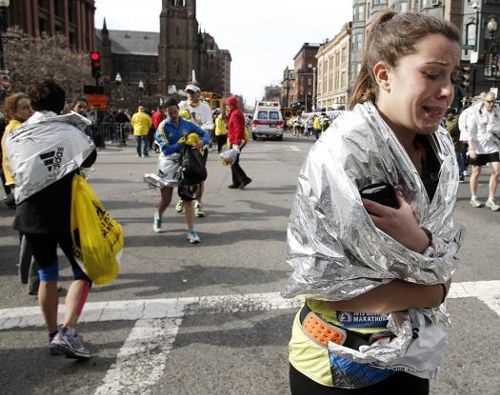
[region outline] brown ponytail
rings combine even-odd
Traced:
[[[378,97],[378,87],[373,74],[373,68],[378,62],[383,61],[394,68],[402,57],[415,53],[417,43],[425,36],[429,34],[440,34],[453,41],[460,43],[460,33],[457,27],[442,19],[421,13],[399,13],[389,10],[379,14],[369,26],[370,32],[366,41],[365,51],[361,68],[356,80],[348,109],[353,109],[356,104],[368,101],[376,102]]]

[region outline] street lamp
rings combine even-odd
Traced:
[[[485,54],[484,63],[484,75],[485,79],[489,79],[496,80],[500,79],[500,55],[499,46],[496,35],[498,28],[498,19],[494,16],[490,16],[486,27],[489,33],[490,37],[489,36],[490,44],[488,50]]]
[[[314,67],[312,68],[313,72],[313,88],[312,86],[313,91],[312,96],[312,111],[316,111],[316,67]]]
[[[140,95],[140,102],[142,105],[143,95],[144,87],[144,83],[141,79],[138,84],[139,91]]]
[[[120,85],[122,81],[122,77],[121,77],[120,73],[117,73],[115,77],[115,83],[118,85]]]
[[[498,22],[496,18],[497,17],[491,16],[487,24],[487,30],[488,30],[490,34],[490,38],[493,39],[495,38],[495,34],[497,30],[498,26]]]

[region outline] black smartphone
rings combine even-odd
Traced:
[[[368,186],[360,190],[360,194],[362,198],[368,199],[376,202],[383,205],[398,209],[399,207],[399,203],[397,197],[396,192],[393,186],[389,184],[383,183],[376,183]]]

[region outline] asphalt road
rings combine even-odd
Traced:
[[[18,245],[17,234],[10,228],[14,212],[0,206],[0,295],[0,392],[4,394],[65,394],[143,393],[160,394],[288,394],[287,344],[296,307],[274,300],[290,272],[286,264],[286,228],[295,190],[298,170],[314,140],[285,136],[284,142],[264,141],[251,142],[242,155],[242,166],[253,180],[246,190],[229,190],[230,171],[220,163],[214,150],[210,153],[208,165],[209,174],[204,199],[207,216],[197,220],[196,227],[203,242],[197,246],[186,242],[184,218],[170,207],[164,217],[164,233],[157,234],[152,231],[153,208],[158,200],[158,192],[147,188],[141,179],[144,173],[156,171],[156,158],[137,158],[132,147],[101,150],[89,181],[113,217],[123,224],[126,236],[126,246],[120,278],[111,285],[95,287],[90,294],[87,314],[79,329],[92,349],[93,359],[84,363],[48,356],[46,332],[37,316],[36,301],[19,282],[15,264]],[[500,384],[499,351],[496,331],[499,325],[500,287],[498,293],[488,298],[458,297],[449,300],[449,306],[453,324],[449,331],[449,352],[438,378],[432,384],[432,394],[497,394]],[[461,265],[454,278],[455,283],[500,281],[498,266],[500,252],[499,235],[500,213],[469,207],[467,185],[462,183],[456,210],[455,222],[465,224],[467,234],[460,254]],[[7,314],[34,317],[32,325],[24,325],[22,321],[1,319]],[[62,264],[61,277],[63,287],[69,284],[70,270]],[[486,195],[487,179],[487,174],[481,179],[480,196]]]

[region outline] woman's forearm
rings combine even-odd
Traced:
[[[410,283],[398,280],[394,281],[376,288],[363,294],[348,300],[332,302],[325,302],[334,310],[358,312],[377,313],[388,313],[406,310],[410,308],[427,308],[439,306],[442,302],[444,289],[441,284],[433,285],[422,285]]]

